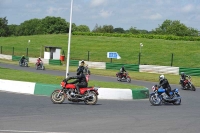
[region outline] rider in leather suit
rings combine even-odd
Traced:
[[[126,72],[126,71],[124,67],[125,66],[122,66],[119,73],[120,77],[122,78],[124,77],[122,77],[124,72]]]
[[[74,81],[69,84],[76,84],[76,88],[79,95],[80,93],[80,88],[83,88],[88,86],[88,84],[86,80],[86,77],[83,73],[84,67],[83,66],[79,66],[79,68],[77,70],[77,76],[69,77],[68,76],[67,80],[74,79],[78,79]]]
[[[159,78],[159,84],[158,88],[162,87],[162,88],[166,90],[166,94],[170,97],[168,98],[171,98],[170,91],[171,93],[171,85],[170,87],[168,80],[163,76],[165,75],[160,75]]]
[[[181,72],[180,84],[181,84],[183,88],[185,87],[184,82],[186,79],[186,77],[191,77],[187,75],[183,72]]]

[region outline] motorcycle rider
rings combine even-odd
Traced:
[[[186,79],[186,77],[190,77],[191,76],[187,75],[183,72],[181,72],[180,83],[182,86],[184,90],[185,87],[184,82]]]
[[[25,58],[26,59],[24,55],[23,54],[20,60],[21,65],[23,63],[24,63]]]
[[[165,77],[164,75],[160,75],[159,78],[159,84],[158,88],[162,87],[162,88],[166,90],[166,93],[171,100],[172,96],[170,94],[171,90],[171,86],[170,86],[168,81]]]
[[[37,66],[41,65],[40,64],[41,61],[42,63],[41,57],[38,57],[37,62]]]
[[[126,71],[123,65],[120,69],[120,70],[119,74],[122,79],[125,77],[122,77],[124,72],[126,72]]]
[[[86,77],[83,72],[84,68],[83,66],[79,66],[79,68],[77,70],[77,76],[69,77],[65,80],[67,81],[71,79],[77,79],[69,84],[76,84],[76,88],[79,96],[80,94],[80,88],[83,88],[88,86],[88,84],[86,78]]]

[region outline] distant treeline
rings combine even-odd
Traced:
[[[98,35],[99,33],[102,35],[108,33],[107,35],[110,36],[140,37],[144,36],[147,38],[162,38],[167,35],[168,36],[172,38],[172,36],[177,39],[184,38],[185,36],[189,36],[185,38],[198,38],[199,34],[198,30],[194,28],[190,27],[188,27],[182,23],[178,20],[166,20],[160,25],[158,25],[158,27],[151,31],[137,29],[136,27],[130,27],[127,31],[122,28],[115,28],[111,25],[107,25],[99,26],[97,23],[92,31],[91,32],[87,25],[79,25],[77,26],[74,22],[72,25],[72,33],[75,34],[81,34],[82,31],[85,35]],[[40,34],[56,34],[69,33],[69,22],[66,22],[66,20],[60,17],[56,17],[48,16],[42,19],[38,19],[36,18],[25,21],[19,25],[11,24],[13,25],[8,25],[8,21],[6,17],[2,18],[0,18],[0,37],[19,36],[39,35]],[[151,37],[155,35],[156,35],[158,36],[156,37]],[[174,36],[178,36],[179,37],[174,37]],[[114,35],[109,35],[112,34]],[[117,35],[120,34],[122,35]],[[195,39],[190,39],[193,40]]]

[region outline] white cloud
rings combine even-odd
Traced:
[[[182,8],[182,11],[188,13],[186,12],[191,12],[194,8],[194,6],[190,4],[187,5]]]
[[[158,13],[154,14],[153,14],[149,16],[149,19],[155,20],[163,18],[162,17],[162,15]]]
[[[46,10],[47,14],[51,15],[60,13],[64,10],[66,10],[66,8],[56,8],[50,7]]]
[[[103,5],[106,3],[106,0],[92,0],[90,5],[93,7],[95,7]]]
[[[102,9],[99,14],[100,14],[101,17],[106,18],[110,17],[112,14],[112,12],[110,11],[105,11]]]

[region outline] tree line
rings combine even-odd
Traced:
[[[69,22],[68,22],[64,19],[60,17],[46,16],[48,17],[46,17],[42,19],[38,19],[36,18],[25,21],[19,25],[14,24],[8,25],[8,21],[6,17],[0,18],[0,37],[17,36],[40,35],[38,34],[57,34],[68,33],[69,31]],[[78,25],[78,26],[74,23],[72,23],[72,32],[83,32],[104,33],[119,33],[127,34],[125,33],[132,34],[150,34],[165,35],[186,36],[198,36],[199,34],[198,30],[194,28],[190,27],[188,27],[184,24],[182,23],[178,20],[169,20],[167,19],[160,25],[156,28],[151,31],[137,29],[136,27],[131,27],[127,30],[122,29],[124,28],[118,27],[120,28],[115,28],[111,25],[107,25],[99,26],[97,23],[92,31],[91,32],[87,25]]]

